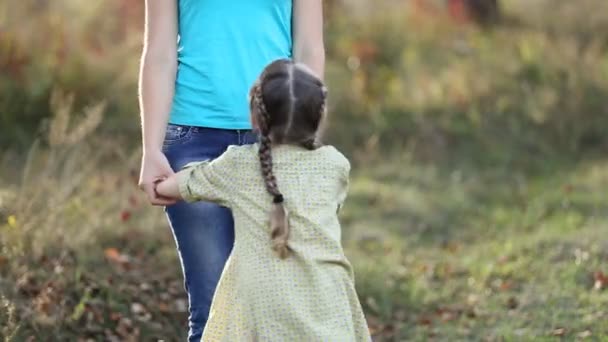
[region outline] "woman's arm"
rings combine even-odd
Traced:
[[[144,43],[141,63],[139,85],[139,97],[142,126],[142,139],[143,153],[139,185],[148,195],[150,202],[155,205],[168,205],[174,203],[173,199],[160,197],[154,190],[154,182],[159,179],[169,177],[173,172],[165,156],[162,152],[162,145],[173,98],[177,64],[177,0],[146,0],[145,4],[146,12]]]
[[[293,3],[293,39],[294,43],[293,50],[294,62],[306,64],[309,67],[322,79],[324,75],[325,59],[325,54],[323,34],[323,15],[322,0],[294,0]]]

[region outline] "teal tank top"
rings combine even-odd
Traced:
[[[292,58],[292,0],[178,0],[178,66],[175,85],[175,92],[169,122],[174,124],[227,129],[251,129],[249,116],[248,91],[265,66],[274,60],[281,58]]]

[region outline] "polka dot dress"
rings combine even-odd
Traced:
[[[286,259],[280,259],[271,248],[269,221],[272,199],[265,189],[260,169],[256,145],[243,146],[231,146],[223,155],[211,162],[206,161],[188,164],[178,175],[180,192],[186,201],[206,200],[216,202],[232,209],[235,222],[235,245],[225,267],[214,296],[209,319],[201,341],[307,341],[371,341],[367,325],[355,290],[353,270],[343,252],[337,212],[346,196],[350,166],[348,160],[333,147],[327,146],[311,151],[295,146],[284,145],[273,147],[273,168],[280,190],[284,196],[291,229],[288,244],[293,253]]]

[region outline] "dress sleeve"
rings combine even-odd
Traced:
[[[235,191],[234,186],[234,180],[239,169],[237,165],[239,159],[237,155],[237,151],[235,147],[230,147],[221,156],[211,161],[210,160],[190,163],[186,165],[177,174],[179,191],[185,202],[193,202],[203,200],[217,203],[221,205],[229,207]]]
[[[349,188],[349,184],[350,168],[351,168],[350,164],[345,157],[344,160],[341,164],[339,170],[340,183],[339,186],[337,202],[338,202],[338,208],[338,213],[343,206],[348,193]]]

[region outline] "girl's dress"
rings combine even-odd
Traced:
[[[350,166],[348,160],[332,146],[325,146],[313,151],[290,145],[281,145],[272,148],[273,169],[289,215],[290,235],[288,244],[293,253],[286,259],[280,259],[271,248],[269,221],[272,199],[265,189],[257,153],[258,144],[242,146],[232,146],[216,160],[188,164],[178,175],[180,193],[186,201],[206,200],[216,202],[232,209],[235,223],[235,243],[216,290],[211,308],[210,316],[203,334],[202,341],[307,341],[371,341],[370,334],[355,290],[353,270],[345,256],[341,244],[341,233],[337,213],[346,196]]]

